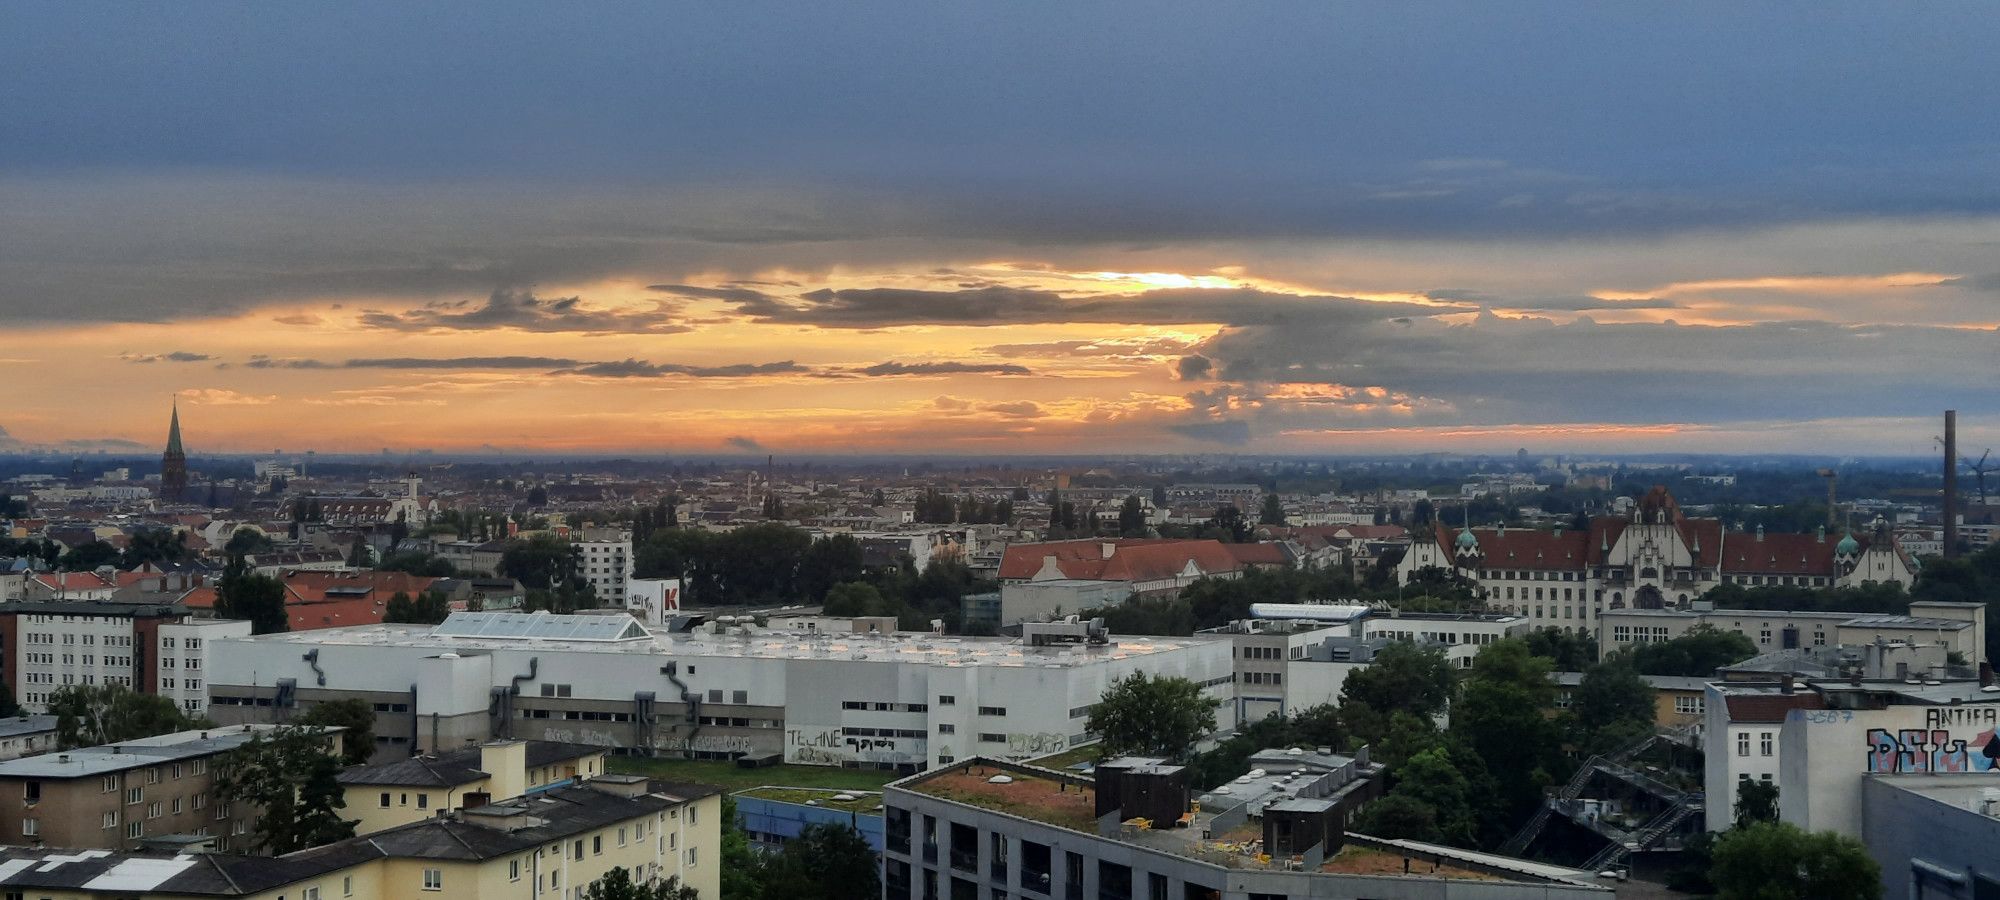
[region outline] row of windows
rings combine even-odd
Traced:
[[[1242,658],[1249,659],[1277,660],[1283,658],[1283,648],[1277,647],[1265,647],[1247,646],[1242,648]]]
[[[1279,685],[1283,683],[1282,673],[1250,672],[1241,673],[1241,682],[1245,684],[1260,685]]]
[[[1760,756],[1769,757],[1774,755],[1774,733],[1769,731],[1759,732],[1759,742]],[[1750,756],[1751,737],[1749,732],[1739,732],[1737,736],[1737,756],[1746,757]]]
[[[843,710],[865,711],[863,710],[921,713],[929,712],[929,704],[923,703],[899,703],[860,701],[842,701]]]
[[[922,739],[927,737],[926,732],[921,730],[857,727],[843,727],[841,730],[844,736]]]

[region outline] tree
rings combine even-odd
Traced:
[[[343,746],[342,762],[348,766],[366,763],[375,749],[374,731],[375,713],[370,701],[355,698],[316,703],[303,714],[291,720],[295,725],[338,727],[346,729],[341,733]]]
[[[1204,694],[1200,685],[1181,677],[1153,677],[1144,672],[1136,672],[1112,683],[1092,710],[1085,730],[1101,735],[1100,751],[1103,756],[1141,755],[1181,759],[1199,738],[1215,730],[1220,701]]]
[[[274,578],[248,572],[239,560],[231,565],[217,586],[214,610],[217,618],[247,620],[253,624],[253,634],[283,633],[289,630],[289,617],[286,607],[287,591],[283,583]]]
[[[393,594],[386,605],[383,619],[384,623],[425,624],[434,625],[443,622],[450,613],[449,601],[442,592],[428,589],[413,599],[405,591],[398,591]]]
[[[345,807],[344,792],[337,779],[340,764],[331,750],[331,737],[320,729],[285,727],[269,734],[257,734],[247,743],[230,752],[222,762],[214,783],[219,797],[226,802],[246,804],[262,811],[250,833],[252,845],[262,854],[276,856],[353,837],[356,820],[343,820],[336,811]]]
[[[120,561],[121,553],[109,543],[97,540],[92,540],[77,545],[63,554],[60,563],[61,568],[68,571],[91,571],[104,566],[113,566]]]
[[[1550,782],[1561,764],[1561,740],[1555,724],[1544,713],[1555,699],[1549,659],[1531,655],[1524,640],[1510,637],[1487,646],[1476,658],[1451,713],[1453,734],[1493,771],[1508,774],[1499,786],[1505,816],[1522,817],[1541,803],[1541,788]]]
[[[1583,672],[1598,660],[1598,643],[1586,634],[1567,632],[1559,628],[1545,627],[1531,631],[1524,637],[1532,654],[1550,658],[1558,672]]]
[[[817,824],[808,826],[796,837],[786,843],[783,852],[774,860],[768,860],[761,895],[768,900],[779,898],[806,900],[875,900],[882,895],[878,857],[854,826],[838,824]]]
[[[1229,543],[1246,543],[1251,537],[1251,527],[1243,515],[1242,511],[1233,505],[1224,505],[1216,509],[1208,524],[1214,538]]]
[[[1362,834],[1383,839],[1404,839],[1440,843],[1442,835],[1437,824],[1437,813],[1434,808],[1411,796],[1392,792],[1365,806],[1354,830]]]
[[[1280,499],[1276,493],[1268,493],[1264,495],[1259,517],[1259,524],[1270,526],[1283,526],[1287,524],[1286,516]]]
[[[1612,661],[1594,666],[1586,672],[1574,694],[1568,716],[1574,731],[1574,741],[1588,753],[1608,752],[1638,736],[1650,734],[1655,727],[1655,690],[1625,659],[1614,656]]]
[[[1145,513],[1142,503],[1137,495],[1128,495],[1121,504],[1118,521],[1120,534],[1126,537],[1143,537],[1147,534]]]
[[[588,885],[580,896],[578,900],[699,900],[699,893],[694,887],[680,884],[678,876],[670,876],[665,880],[648,885],[634,882],[625,867],[612,867],[605,875]]]
[[[1432,810],[1435,839],[1459,847],[1471,848],[1476,846],[1477,821],[1471,802],[1471,787],[1464,774],[1459,770],[1446,749],[1438,747],[1411,756],[1398,775],[1398,782],[1392,793],[1418,802]]]
[[[17,702],[11,687],[0,683],[0,718],[10,718],[24,715],[24,711]]]
[[[349,566],[356,569],[365,568],[373,561],[375,554],[364,533],[357,532],[352,542],[349,553],[348,562]]]
[[[1733,631],[1722,631],[1703,624],[1678,637],[1664,642],[1639,644],[1629,651],[1634,668],[1640,673],[1650,675],[1688,676],[1705,677],[1712,676],[1718,668],[1747,659],[1757,654],[1757,648],[1747,636]]]
[[[1779,788],[1775,782],[1745,779],[1738,782],[1734,812],[1736,825],[1741,826],[1759,822],[1776,822],[1779,818],[1778,802]]]
[[[1730,829],[1715,841],[1710,876],[1720,900],[1880,900],[1883,892],[1880,867],[1859,841],[1833,832],[1807,832],[1784,822],[1758,822]]]
[[[153,527],[137,529],[131,534],[129,543],[123,555],[122,566],[130,571],[148,563],[174,563],[186,558],[185,532],[173,529]]]
[[[822,613],[828,616],[874,616],[895,614],[876,587],[866,582],[851,582],[836,585],[826,592]]]
[[[51,694],[47,705],[49,713],[57,716],[57,741],[59,749],[104,745],[196,728],[199,722],[188,718],[170,698],[139,693],[118,684],[103,685],[72,685],[61,687]]]
[[[1426,718],[1433,717],[1444,711],[1454,695],[1457,676],[1441,647],[1420,647],[1409,641],[1397,641],[1378,652],[1370,665],[1351,672],[1341,687],[1341,704],[1343,708],[1359,706],[1375,714],[1372,719],[1357,712],[1348,718],[1348,725],[1365,740],[1375,740],[1385,735],[1389,714],[1399,711]]]
[[[864,556],[861,544],[852,535],[837,534],[812,542],[801,555],[797,568],[798,588],[806,602],[822,602],[831,588],[837,584],[859,580],[864,574]]]
[[[720,892],[723,900],[762,900],[767,858],[751,848],[747,835],[739,823],[735,798],[726,794],[722,797],[720,865]]]
[[[273,545],[271,539],[260,530],[247,526],[237,527],[223,547],[224,558],[237,561],[248,555],[268,551]]]
[[[529,538],[509,540],[503,550],[499,568],[501,573],[517,579],[527,588],[547,590],[569,579],[574,571],[574,555],[568,543],[552,535],[538,534]]]

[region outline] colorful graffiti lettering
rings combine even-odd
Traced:
[[[1952,738],[1951,733],[1944,730],[1906,729],[1893,732],[1879,728],[1870,728],[1867,734],[1868,747],[1867,770],[1872,773],[1956,773],[2000,771],[2000,742],[1992,729],[1979,733],[1970,741]]]

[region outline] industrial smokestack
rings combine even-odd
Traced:
[[[1943,503],[1944,539],[1943,556],[1948,559],[1957,558],[1958,530],[1958,501],[1957,478],[1958,459],[1956,448],[1956,410],[1946,410],[1945,414],[1944,435],[1944,492]]]

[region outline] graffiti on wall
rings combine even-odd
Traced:
[[[1045,755],[1057,753],[1066,749],[1068,745],[1067,735],[1052,733],[1011,733],[1007,735],[1008,751],[1010,755]]]
[[[698,735],[690,741],[684,738],[668,738],[659,742],[658,749],[673,752],[699,752],[728,754],[753,752],[752,738],[746,736],[724,735]]]
[[[1876,773],[1959,773],[2000,771],[2000,742],[1991,728],[1969,739],[1955,738],[1949,730],[1905,729],[1894,731],[1872,727],[1868,730],[1867,772]]]
[[[837,765],[852,761],[898,763],[924,762],[926,743],[923,739],[846,736],[839,727],[804,726],[787,729],[785,757],[788,762],[822,765]]]
[[[552,742],[582,744],[611,747],[620,745],[620,741],[610,732],[587,728],[576,729],[552,727],[545,727],[541,740]]]

